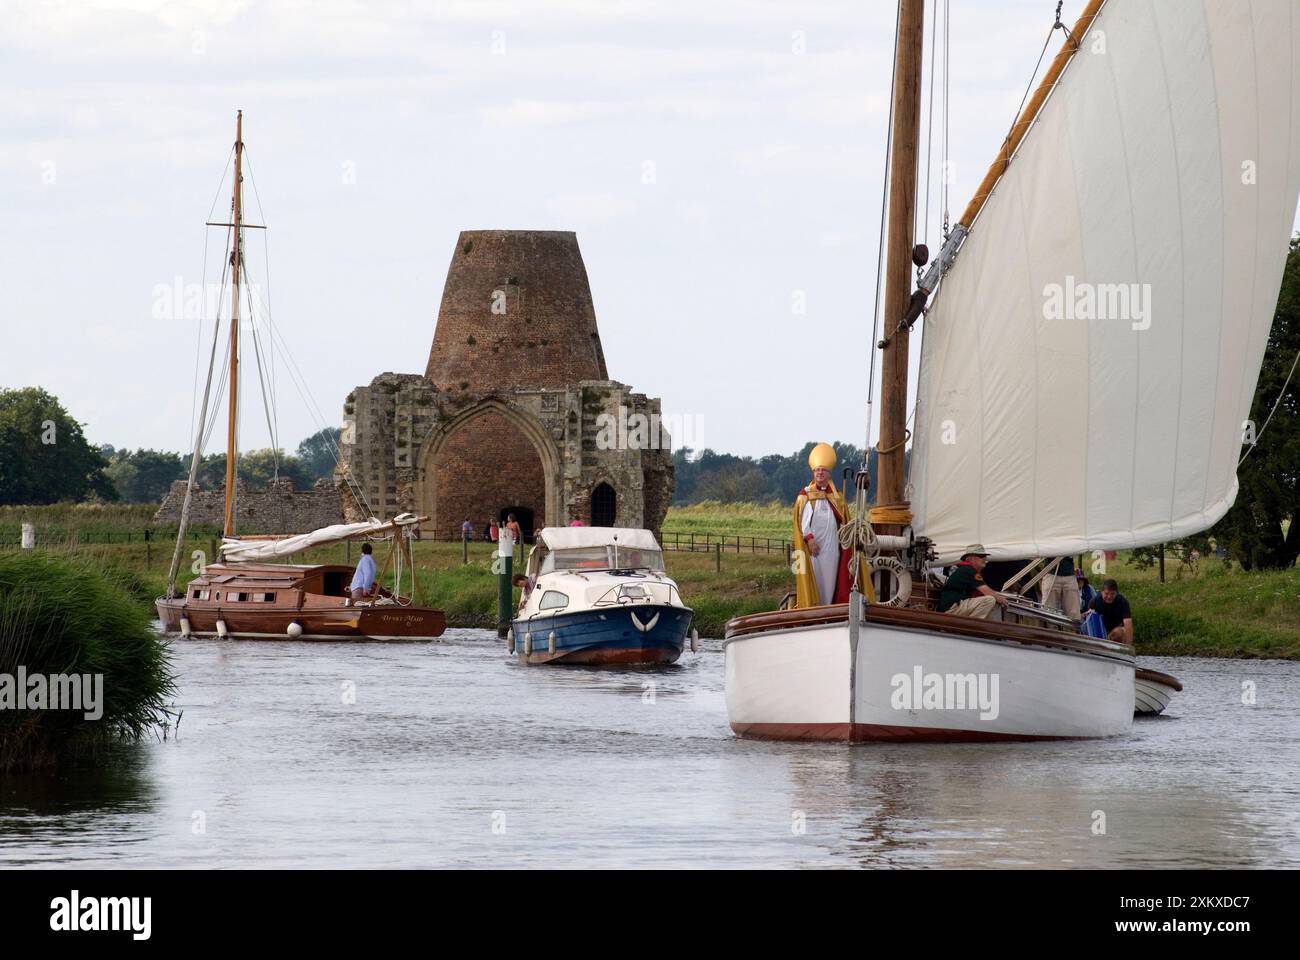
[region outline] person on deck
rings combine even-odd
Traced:
[[[1120,643],[1133,644],[1133,624],[1130,603],[1118,590],[1117,580],[1107,578],[1103,583],[1101,593],[1090,603],[1089,610],[1099,614],[1108,639]]]
[[[491,542],[497,542],[499,538],[499,529],[498,524],[494,519],[489,523],[488,534]]]
[[[467,517],[464,519],[461,530],[463,540],[468,541],[473,540],[473,526]]]
[[[807,461],[813,472],[813,482],[801,490],[795,502],[793,515],[796,581],[796,606],[800,608],[848,601],[851,582],[850,569],[851,551],[840,551],[839,529],[849,519],[844,495],[836,489],[830,476],[837,460],[834,450],[828,443],[818,443],[811,452]]]
[[[1042,587],[1042,601],[1044,605],[1060,610],[1076,622],[1080,619],[1080,605],[1079,586],[1076,580],[1073,557],[1063,557],[1051,574],[1044,575]]]
[[[1078,592],[1080,596],[1081,611],[1088,611],[1094,599],[1097,595],[1097,591],[1093,588],[1081,569],[1076,571],[1076,576],[1078,583]]]
[[[516,588],[520,589],[521,595],[518,606],[521,611],[526,604],[532,591],[532,585],[528,576],[524,574],[515,574],[512,579],[512,585]]]
[[[1008,604],[1006,600],[984,583],[981,574],[989,555],[980,543],[968,546],[944,584],[937,607],[938,611],[971,618],[994,619],[993,614],[997,607],[1007,608]]]
[[[362,555],[356,567],[350,588],[352,603],[367,599],[372,595],[376,577],[376,571],[371,543],[363,543],[361,547]]]

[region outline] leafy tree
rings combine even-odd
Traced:
[[[274,451],[270,448],[240,452],[236,472],[250,490],[263,490],[277,473],[277,461],[279,477],[292,479],[296,489],[306,489],[315,481],[298,458],[280,451]],[[197,479],[201,488],[213,490],[222,488],[225,484],[226,454],[222,452],[205,456],[201,462]]]
[[[125,449],[112,452],[107,472],[123,500],[136,503],[159,502],[168,491],[173,481],[186,478],[188,474],[188,460],[178,453],[141,449],[133,452]]]
[[[1300,553],[1300,469],[1300,370],[1293,367],[1300,352],[1300,234],[1292,238],[1274,319],[1251,411],[1251,420],[1259,434],[1255,446],[1238,469],[1239,491],[1233,508],[1210,532],[1244,568],[1280,569],[1294,566]],[[1275,402],[1277,406],[1265,430],[1264,425]],[[1282,387],[1295,369],[1284,394]]]
[[[117,493],[106,471],[108,464],[99,451],[87,442],[80,423],[74,421],[55,396],[40,388],[0,389],[0,504],[42,504],[83,500],[92,495],[105,500],[117,500]]]
[[[304,472],[314,480],[331,476],[336,465],[336,453],[341,435],[341,430],[336,427],[326,427],[302,441],[297,448],[297,458],[301,462]]]

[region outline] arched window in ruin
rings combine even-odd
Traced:
[[[591,498],[591,520],[593,526],[615,527],[616,511],[616,494],[614,490],[608,483],[602,482],[594,488]]]

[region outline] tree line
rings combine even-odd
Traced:
[[[144,448],[134,450],[90,443],[82,428],[56,397],[42,388],[0,389],[0,505],[36,505],[90,500],[159,503],[174,481],[187,479],[192,455]],[[324,428],[301,442],[293,454],[267,449],[246,451],[239,455],[238,473],[251,489],[263,489],[274,476],[291,479],[298,490],[309,487],[318,479],[332,475],[335,464],[333,453],[340,434],[339,428]],[[219,488],[225,483],[226,455],[223,451],[202,457],[197,479],[201,488]]]

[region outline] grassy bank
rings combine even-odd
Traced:
[[[153,630],[147,603],[152,590],[144,573],[77,553],[7,551],[0,554],[0,687],[0,766],[0,771],[44,767],[98,750],[113,743],[138,739],[162,723],[174,689],[165,645]],[[76,676],[76,709],[56,696],[56,685],[67,695],[73,688],[62,679]]]
[[[1300,659],[1300,570],[1246,573],[1213,560],[1202,561],[1198,572],[1178,574],[1171,563],[1166,584],[1160,584],[1156,570],[1139,570],[1122,557],[1108,568],[1134,606],[1136,638],[1140,653],[1155,654],[1278,658]],[[781,553],[722,552],[720,571],[715,566],[719,559],[713,552],[671,552],[666,553],[668,572],[679,582],[685,601],[695,609],[701,635],[717,637],[730,617],[774,608],[794,584]],[[494,547],[481,543],[470,544],[469,564],[463,564],[460,544],[420,542],[413,549],[425,600],[445,610],[452,625],[489,626],[495,623],[496,582],[490,570]],[[72,552],[95,563],[125,567],[137,574],[139,593],[150,598],[163,592],[171,545],[155,542],[148,551],[142,542],[51,547],[54,552]],[[345,562],[349,554],[343,545],[312,550],[305,559],[310,562]],[[190,578],[192,544],[187,546],[182,581]]]
[[[1141,652],[1152,654],[1300,658],[1300,570],[1245,573],[1213,559],[1203,560],[1195,573],[1170,562],[1166,584],[1159,583],[1156,569],[1139,570],[1123,555],[1108,568],[1134,606],[1137,643]],[[788,539],[790,518],[788,504],[700,504],[670,509],[664,525],[665,537],[712,534],[742,537],[743,552],[723,551],[719,570],[714,552],[667,552],[668,571],[679,583],[687,603],[695,609],[701,635],[717,637],[730,616],[773,609],[794,585],[781,550],[751,553],[748,538]],[[144,528],[153,507],[109,505],[0,508],[0,538],[24,519],[38,524],[38,541],[55,553],[72,553],[133,571],[148,598],[162,594],[173,544],[162,531],[149,547],[138,538],[129,543],[73,542],[70,530],[117,534]],[[426,599],[446,611],[453,625],[490,626],[495,622],[496,584],[490,569],[493,547],[482,543],[470,544],[470,564],[463,565],[460,544],[420,542],[415,545],[416,562]],[[343,562],[358,555],[341,545],[314,550],[306,559],[311,562]],[[189,580],[193,549],[209,550],[212,531],[186,545],[182,581]],[[69,530],[66,537],[44,535],[46,530]]]

